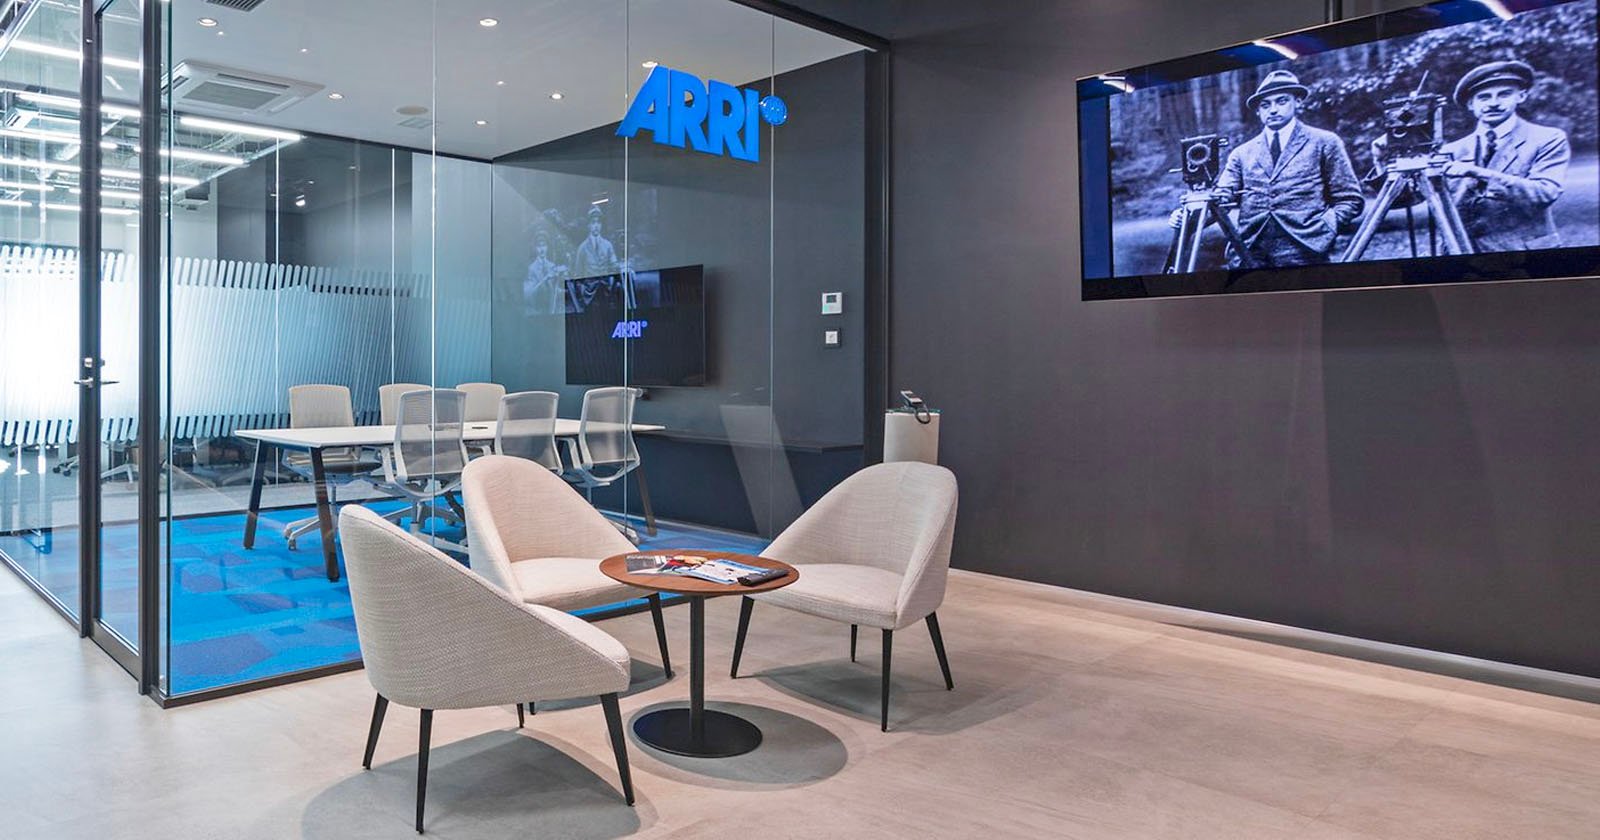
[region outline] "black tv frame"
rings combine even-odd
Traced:
[[[1076,144],[1078,155],[1080,287],[1083,301],[1392,288],[1480,283],[1535,282],[1600,278],[1600,246],[1579,246],[1536,251],[1505,251],[1466,255],[1447,255],[1267,269],[1215,269],[1182,274],[1115,275],[1110,204],[1109,120],[1106,124],[1105,205],[1105,240],[1110,278],[1088,278],[1088,172],[1083,164],[1085,98],[1102,99],[1120,92],[1117,82],[1132,82],[1141,87],[1168,84],[1283,60],[1266,54],[1256,61],[1242,60],[1236,52],[1266,42],[1312,36],[1324,42],[1321,52],[1409,35],[1472,21],[1458,20],[1441,25],[1437,8],[1450,7],[1453,12],[1480,7],[1479,21],[1496,17],[1487,5],[1473,0],[1439,0],[1425,4],[1296,30],[1139,67],[1081,77],[1075,82]],[[1546,0],[1540,7],[1547,8],[1575,0]],[[1253,288],[1247,291],[1234,288],[1247,279]]]
[[[632,284],[634,275],[641,273],[662,273],[697,268],[700,288],[700,329],[698,338],[700,382],[689,384],[634,380],[632,367],[628,362],[630,347],[624,344],[622,368],[626,382],[578,382],[571,378],[570,362],[564,360],[564,365],[567,369],[566,384],[595,386],[614,385],[625,385],[653,388],[702,388],[711,385],[708,345],[708,321],[710,314],[707,273],[703,263],[655,268],[625,269],[609,274],[563,280],[563,285],[617,275],[625,277],[627,283]],[[569,313],[563,315],[563,337],[564,353],[571,352],[566,346],[565,332],[568,320],[573,316]],[[620,339],[627,343],[635,339]]]

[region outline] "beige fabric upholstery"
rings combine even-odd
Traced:
[[[608,556],[635,551],[635,546],[568,484],[552,472],[529,460],[490,454],[466,465],[462,481],[471,568],[522,601],[566,609],[577,609],[643,597],[647,592],[618,584],[598,571],[598,561]]]
[[[555,609],[521,604],[473,572],[361,506],[350,506],[341,511],[339,524],[357,630],[368,679],[379,694],[398,704],[427,709],[457,709],[601,695],[625,690],[629,683],[629,656],[621,643],[591,624]]]
[[[937,609],[944,596],[957,507],[957,484],[954,475],[944,467],[914,461],[872,465],[841,482],[784,531],[762,554],[799,567],[799,579],[791,585],[753,597],[760,601],[843,622],[884,629],[899,629],[920,620]]]
[[[524,601],[569,611],[615,603],[641,597],[646,593],[616,581],[598,571],[598,558],[546,557],[513,561],[511,565],[513,577]]]

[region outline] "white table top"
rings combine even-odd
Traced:
[[[365,426],[263,429],[241,430],[233,433],[238,437],[298,449],[336,448],[362,446],[385,446],[394,443],[395,427],[391,425],[371,425]],[[495,438],[495,422],[468,422],[463,425],[463,438],[468,441],[489,441]],[[556,437],[573,437],[579,433],[579,420],[557,419],[555,433]],[[635,423],[630,426],[634,433],[660,432],[666,428],[662,425]],[[622,424],[590,422],[591,430],[609,430],[622,428]]]

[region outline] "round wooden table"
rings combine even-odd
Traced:
[[[705,601],[712,596],[748,595],[777,589],[798,580],[798,571],[788,564],[762,557],[731,552],[699,550],[657,550],[632,552],[607,558],[600,563],[600,571],[611,578],[637,588],[683,596],[688,600],[690,608],[690,703],[688,707],[661,709],[641,716],[634,721],[634,732],[639,741],[668,753],[696,757],[729,757],[751,752],[761,743],[762,733],[754,724],[736,715],[704,708],[705,659],[704,654]],[[626,572],[626,557],[639,554],[700,556],[709,559],[725,559],[758,567],[780,569],[787,572],[784,576],[753,586],[722,584],[682,575],[637,575]]]

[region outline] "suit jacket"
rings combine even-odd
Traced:
[[[1451,179],[1450,186],[1464,223],[1477,251],[1482,252],[1524,250],[1560,247],[1561,243],[1550,206],[1563,194],[1571,150],[1565,131],[1535,124],[1522,119],[1511,133],[1497,140],[1494,158],[1481,165],[1493,173],[1487,177],[1468,176]],[[1475,163],[1479,148],[1475,133],[1443,145],[1440,152],[1458,161]]]
[[[1336,134],[1303,124],[1298,122],[1274,166],[1265,130],[1231,151],[1217,186],[1237,192],[1240,196],[1239,225],[1241,236],[1247,246],[1253,245],[1273,219],[1287,234],[1309,250],[1326,256],[1332,253],[1339,228],[1359,217],[1365,202],[1344,143]]]

